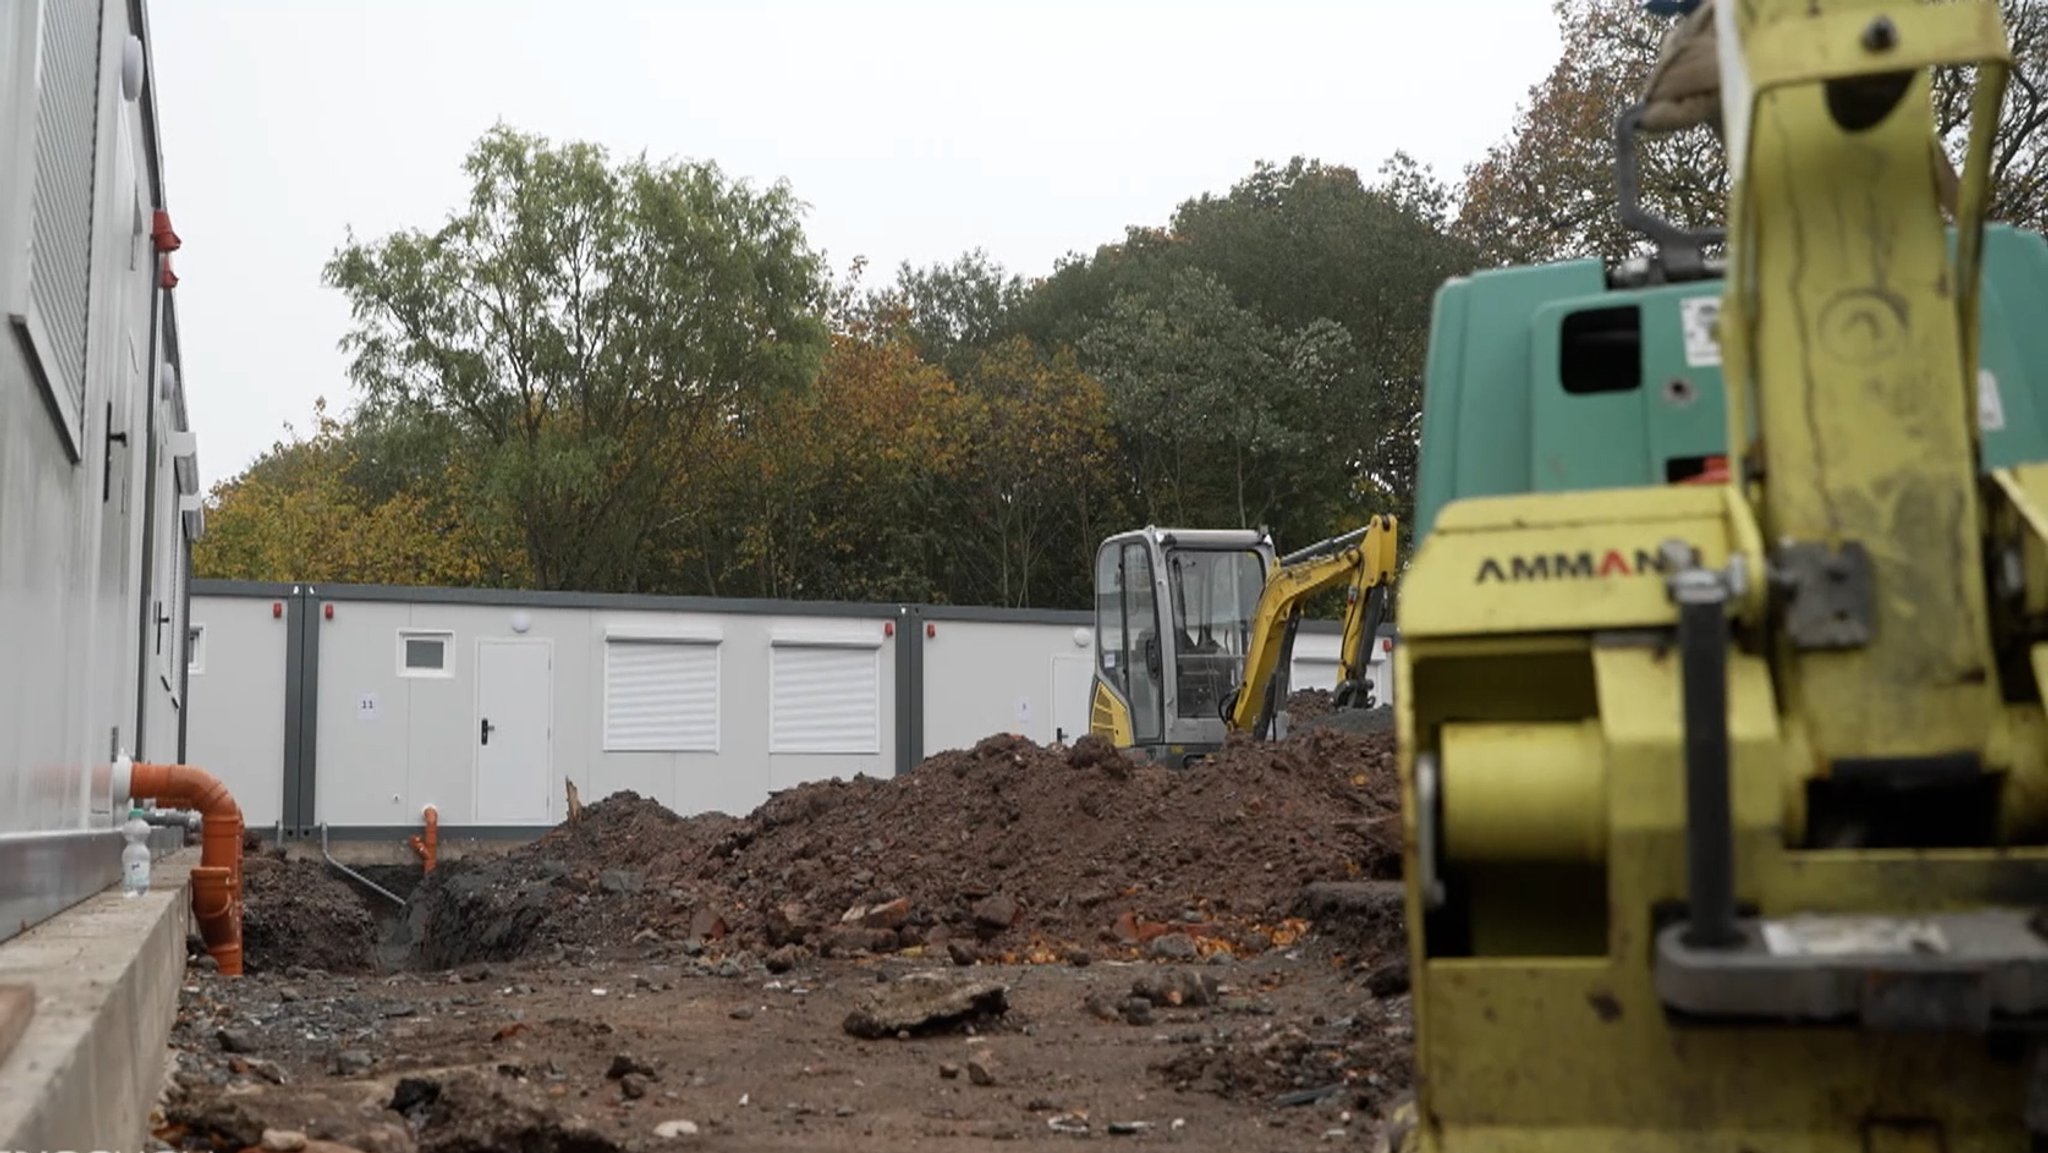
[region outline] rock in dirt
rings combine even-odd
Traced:
[[[258,1044],[254,1034],[246,1030],[232,1027],[219,1029],[216,1034],[216,1041],[222,1051],[233,1054],[252,1054],[257,1052]]]
[[[637,1075],[652,1078],[656,1073],[652,1067],[631,1054],[619,1053],[612,1058],[605,1075],[607,1079],[619,1080],[632,1075]]]
[[[870,989],[842,1024],[845,1032],[864,1039],[879,1039],[903,1033],[919,1034],[1007,1013],[1007,986],[997,981],[963,980],[938,971],[922,971]]]
[[[1016,923],[1020,910],[1017,902],[1012,898],[998,894],[989,897],[977,903],[973,911],[974,922],[978,934],[987,937],[996,936]]]
[[[1213,976],[1195,973],[1188,970],[1172,970],[1165,973],[1139,977],[1133,982],[1132,993],[1152,1005],[1163,1007],[1201,1007],[1213,1004],[1222,987]]]
[[[677,1119],[663,1122],[655,1127],[654,1133],[656,1137],[667,1140],[695,1137],[700,1130],[694,1121]]]
[[[976,1086],[989,1087],[997,1084],[999,1067],[992,1055],[984,1053],[971,1058],[967,1064],[967,1070],[970,1081]]]
[[[294,1130],[267,1129],[263,1132],[260,1148],[267,1153],[300,1153],[307,1148],[308,1140],[306,1133]]]
[[[337,1075],[346,1077],[359,1075],[369,1072],[375,1062],[372,1056],[367,1050],[341,1050],[334,1055],[331,1065],[333,1072]]]
[[[1183,933],[1168,933],[1157,937],[1150,943],[1147,952],[1152,958],[1170,960],[1192,960],[1200,954],[1193,938]]]

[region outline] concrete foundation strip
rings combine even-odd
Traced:
[[[4,1062],[26,1032],[35,1012],[35,994],[33,986],[25,984],[0,984],[0,1062]]]

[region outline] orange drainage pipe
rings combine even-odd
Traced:
[[[437,855],[438,833],[438,813],[435,806],[429,805],[424,807],[424,838],[420,835],[414,835],[409,838],[409,845],[422,862],[424,873],[430,873],[434,871]]]
[[[124,760],[116,765],[115,797],[125,793],[130,803],[151,798],[166,807],[194,809],[203,817],[201,864],[191,872],[193,910],[203,941],[223,975],[238,976],[243,972],[242,921],[242,847],[244,827],[243,814],[225,784],[204,770],[188,765],[135,763]],[[124,789],[120,778],[125,767],[127,779]]]

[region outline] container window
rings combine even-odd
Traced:
[[[399,635],[400,647],[400,675],[408,677],[426,677],[451,676],[452,633],[435,632],[401,631]]]

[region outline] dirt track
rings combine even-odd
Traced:
[[[242,1149],[281,1129],[363,1150],[982,1147],[986,1143],[1097,1137],[1202,1148],[1292,1148],[1363,1139],[1409,1079],[1398,883],[1398,814],[1387,735],[1321,727],[1276,745],[1236,747],[1188,771],[1131,765],[1102,747],[1050,750],[1006,739],[933,758],[902,779],[801,786],[744,817],[681,818],[630,794],[588,807],[580,821],[498,859],[443,863],[381,943],[350,887],[309,862],[258,861],[251,866],[249,976],[228,982],[195,965],[183,999],[160,1139],[188,1149]],[[989,981],[979,1012],[902,1030],[869,1002]],[[657,1136],[664,1123],[688,1121],[694,1135]]]

